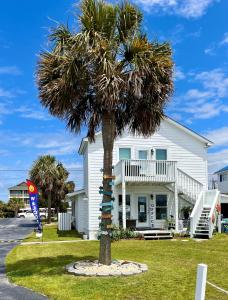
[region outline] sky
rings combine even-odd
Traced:
[[[81,139],[85,134],[85,129],[78,135],[74,135],[67,131],[64,123],[48,114],[40,105],[35,79],[35,72],[39,52],[49,47],[47,38],[51,27],[55,27],[58,22],[76,25],[74,4],[79,2],[70,0],[19,0],[2,1],[0,13],[0,200],[7,200],[8,194],[8,188],[26,179],[33,162],[39,155],[52,154],[65,165],[70,172],[70,179],[75,180],[77,188],[82,185],[82,159],[77,153]],[[172,46],[175,65],[175,92],[166,110],[167,115],[205,136],[215,143],[209,151],[208,157],[210,174],[228,164],[228,66],[227,62],[228,54],[228,21],[227,17],[228,5],[228,0],[133,0],[144,13],[143,27],[150,40],[169,41]]]

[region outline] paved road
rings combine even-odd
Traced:
[[[5,275],[5,258],[8,252],[14,248],[19,242],[22,239],[33,230],[34,226],[34,221],[21,219],[11,218],[13,219],[0,219],[0,299],[7,300],[47,300],[47,298],[41,295],[34,293],[28,289],[23,288],[17,286],[10,283],[9,282]]]

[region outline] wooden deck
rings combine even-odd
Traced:
[[[134,232],[141,234],[144,238],[146,240],[156,240],[167,239],[171,239],[173,238],[173,234],[171,230],[155,229],[138,229]]]

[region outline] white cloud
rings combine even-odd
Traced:
[[[0,67],[0,75],[20,75],[22,74],[19,68],[15,66],[2,66],[4,67]]]
[[[211,91],[201,91],[197,89],[191,89],[187,91],[185,95],[185,99],[189,100],[192,99],[204,99],[202,100],[206,101],[206,99],[211,98],[215,96],[215,93]]]
[[[194,120],[199,119],[209,119],[218,116],[222,113],[228,113],[228,104],[226,101],[226,97],[228,97],[228,75],[221,69],[213,69],[213,70],[196,73],[185,73],[191,78],[187,78],[192,84],[197,84],[197,88],[190,89],[185,93],[181,95],[176,96],[172,102],[169,107],[169,113],[172,114],[180,113],[184,114],[185,118],[185,122],[190,123]],[[202,86],[199,89],[198,86]]]
[[[207,55],[214,56],[215,54],[215,49],[212,45],[212,47],[206,48],[204,51],[205,54]]]
[[[195,79],[200,81],[205,89],[207,90],[208,89],[211,91],[215,92],[219,98],[222,98],[228,96],[228,75],[224,73],[222,69],[217,68],[210,71],[205,71],[198,74],[196,74]]]
[[[205,135],[206,136],[215,143],[215,146],[224,146],[228,147],[228,127],[222,127],[220,128],[211,130],[206,132]]]
[[[12,91],[6,90],[0,87],[0,97],[10,98],[14,97],[14,93],[13,95]]]
[[[32,119],[37,120],[48,121],[52,119],[50,115],[48,115],[48,113],[42,110],[40,110],[34,107],[32,107],[22,106],[18,108],[13,111],[20,114],[18,115],[23,118]]]
[[[227,165],[228,165],[228,149],[224,149],[216,152],[213,152],[208,154],[208,161],[209,173],[211,173],[211,174],[217,171]]]
[[[209,6],[216,2],[219,2],[219,0],[165,0],[135,0],[135,2],[142,5],[145,10],[152,12],[162,11],[163,13],[180,15],[181,16],[187,18],[196,18],[200,17],[205,14]]]
[[[219,46],[220,45],[221,46],[227,44],[228,44],[228,32],[227,32],[225,33],[224,34],[223,40],[220,42]]]
[[[174,80],[178,81],[176,80],[182,80],[186,78],[184,77],[186,77],[184,73],[180,67],[175,67],[174,72]]]

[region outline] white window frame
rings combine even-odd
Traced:
[[[126,148],[130,149],[131,157],[132,160],[133,158],[133,151],[132,147],[131,147],[128,145],[118,145],[117,150],[117,161],[119,162],[120,161],[120,157],[119,152],[120,154],[120,149],[125,148]]]
[[[170,193],[162,192],[157,192],[153,194],[154,199],[154,203],[155,207],[154,205],[155,211],[154,210],[155,218],[155,222],[163,221],[166,220],[166,219],[157,219],[156,208],[157,210],[156,199],[157,195],[166,195],[167,199],[167,218],[168,220],[169,219],[169,215],[170,205],[169,207],[170,201]],[[173,200],[174,202],[174,199]]]
[[[156,150],[166,150],[167,152],[167,161],[170,160],[169,157],[170,156],[169,153],[169,148],[168,147],[164,147],[160,146],[162,147],[156,147],[152,148],[154,149],[153,159],[156,160]]]
[[[147,151],[147,160],[151,159],[151,153],[150,155],[151,148],[147,148],[139,147],[135,149],[136,151],[136,159],[141,160],[139,157],[139,151]]]

